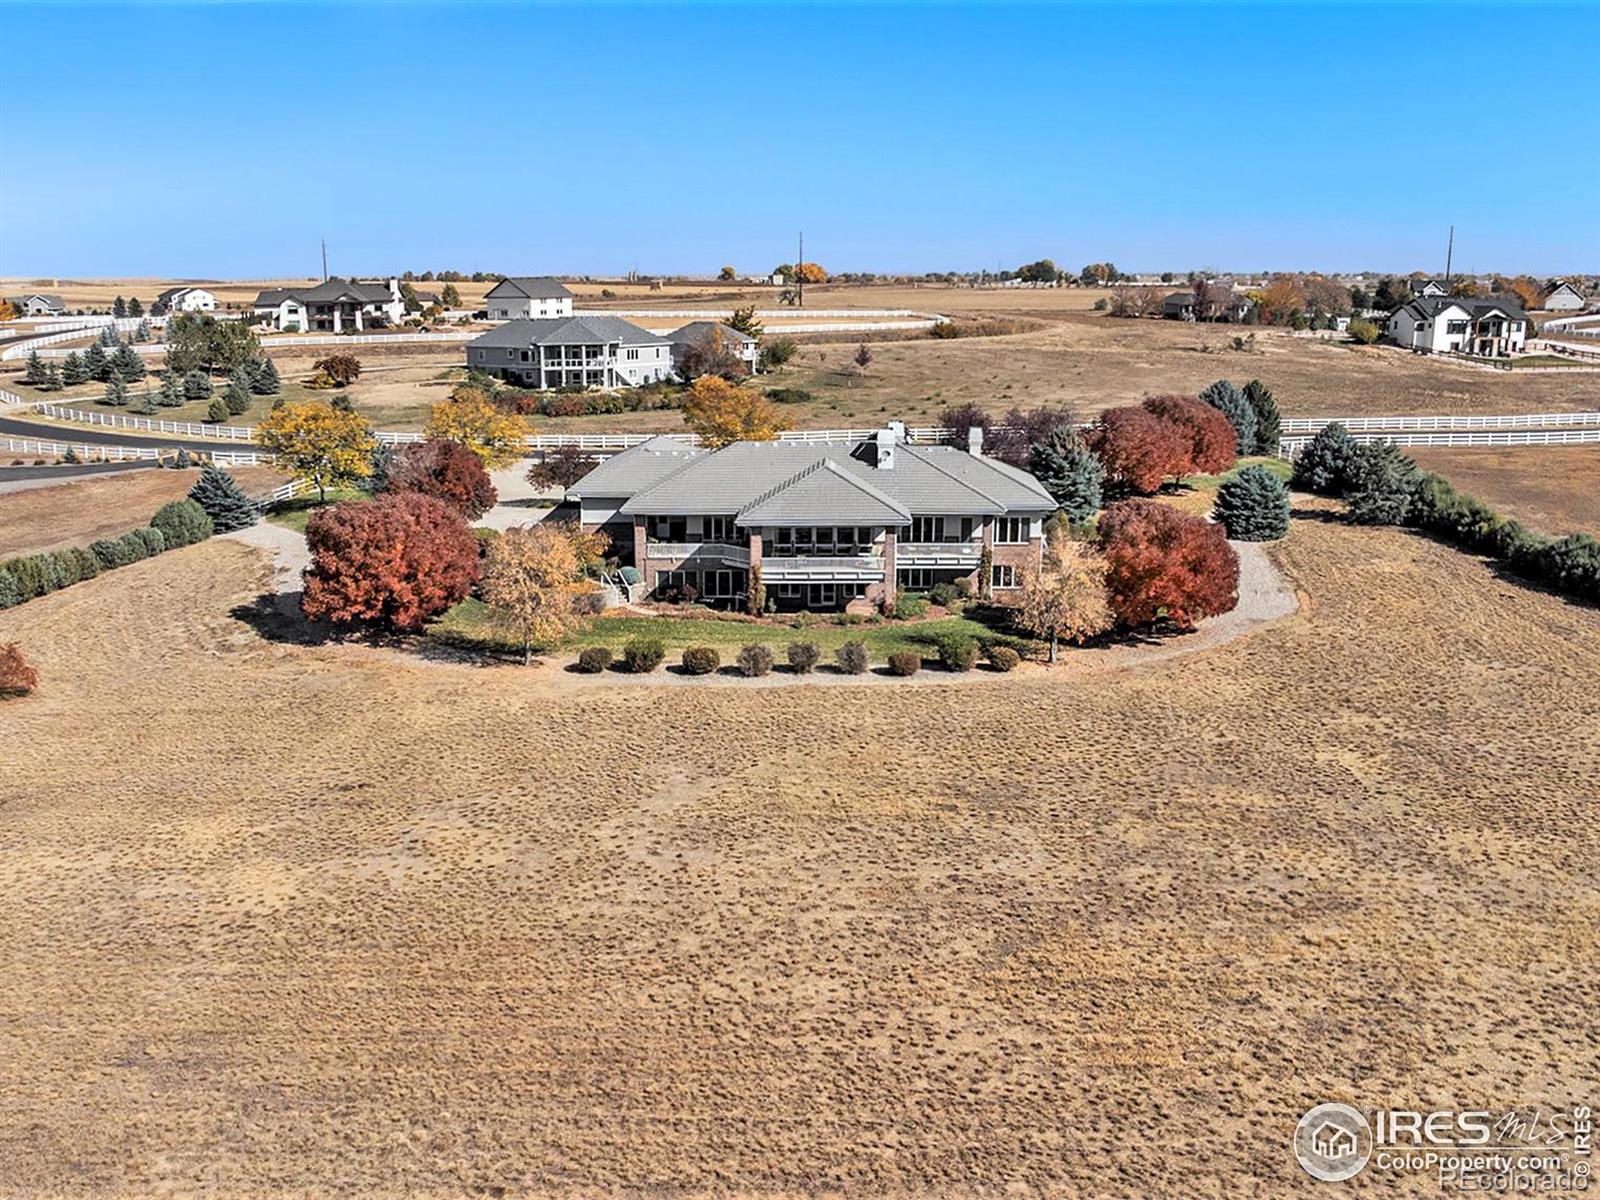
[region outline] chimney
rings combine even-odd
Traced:
[[[982,457],[984,432],[982,426],[972,424],[968,432],[968,450],[971,455]]]
[[[894,463],[894,447],[898,439],[894,428],[890,427],[878,431],[876,435],[876,465],[878,469],[893,469]]]

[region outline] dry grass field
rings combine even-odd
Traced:
[[[1472,493],[1503,513],[1531,527],[1553,534],[1584,532],[1600,537],[1600,444],[1562,447],[1444,449],[1418,448],[1406,451],[1424,468],[1444,475],[1460,490]]]
[[[0,640],[22,642],[44,680],[39,695],[1,708],[0,816],[0,1167],[6,1196],[989,1195],[1285,1196],[1310,1191],[1288,1151],[1293,1122],[1312,1103],[1564,1106],[1599,1089],[1595,780],[1600,774],[1600,613],[1500,580],[1483,562],[1402,532],[1357,530],[1305,516],[1279,554],[1308,611],[1219,649],[1120,674],[1042,673],[905,690],[781,687],[563,690],[535,671],[426,661],[379,649],[269,643],[236,615],[268,578],[257,551],[221,540],[161,556],[0,614]]]

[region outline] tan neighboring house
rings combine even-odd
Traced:
[[[942,582],[961,582],[1001,603],[1016,603],[1027,568],[1040,560],[1044,521],[1058,506],[1032,474],[983,455],[981,429],[966,448],[909,444],[903,423],[893,422],[870,439],[854,442],[752,441],[707,451],[662,435],[608,459],[566,492],[585,529],[606,532],[620,560],[640,570],[647,594],[661,600],[692,596],[711,605],[746,608],[752,571],[759,567],[768,600],[777,610],[835,611],[853,603],[882,606],[901,590],[919,592]]]

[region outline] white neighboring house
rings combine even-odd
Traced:
[[[59,296],[36,293],[6,297],[8,301],[15,307],[19,315],[31,317],[61,315],[65,314],[66,306]]]
[[[1587,299],[1582,291],[1572,283],[1560,280],[1544,297],[1541,306],[1544,310],[1555,311],[1581,311],[1587,306]]]
[[[258,294],[253,306],[254,313],[281,332],[343,332],[347,329],[361,330],[399,323],[405,318],[405,307],[397,278],[392,277],[385,283],[367,283],[334,278],[307,288],[267,289]]]
[[[688,323],[666,336],[672,344],[672,358],[674,369],[681,377],[684,358],[691,347],[708,343],[720,337],[724,346],[744,364],[749,373],[756,373],[759,357],[759,343],[757,339],[724,323],[703,320]]]
[[[467,368],[487,372],[523,387],[541,390],[566,387],[609,389],[661,381],[672,376],[672,342],[618,317],[594,314],[552,319],[513,319],[467,344]]]
[[[1484,357],[1504,357],[1522,352],[1526,342],[1528,321],[1520,302],[1513,297],[1500,295],[1485,299],[1432,296],[1420,297],[1393,311],[1388,317],[1385,329],[1388,338],[1399,346],[1426,352],[1455,352]]]
[[[497,284],[486,295],[487,316],[491,320],[540,319],[572,317],[572,293],[557,280],[547,277],[510,277]]]
[[[178,287],[165,290],[157,296],[152,307],[152,315],[163,315],[187,312],[207,312],[214,311],[216,307],[216,296],[206,289],[195,287]]]
[[[1413,298],[1434,297],[1441,297],[1448,296],[1449,290],[1445,285],[1436,279],[1410,279],[1406,281],[1410,292]]]

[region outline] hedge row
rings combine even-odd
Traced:
[[[982,653],[994,669],[1004,672],[1012,671],[1021,661],[1021,653],[1001,640],[981,642],[964,634],[948,633],[936,639],[932,647],[939,662],[947,671],[964,672],[972,669]],[[624,647],[620,661],[630,673],[650,673],[666,659],[666,646],[660,639],[636,638]],[[771,647],[760,643],[743,646],[735,660],[740,672],[747,677],[762,677],[771,671],[775,656]],[[710,646],[692,646],[682,651],[680,665],[684,673],[703,676],[717,672],[722,666],[720,651]],[[847,642],[834,651],[837,670],[847,674],[864,674],[869,668],[869,655],[865,642]],[[810,673],[821,660],[821,649],[814,642],[794,642],[787,645],[784,655],[793,673]],[[611,668],[618,658],[608,647],[587,647],[579,653],[577,666],[580,671],[599,674]],[[913,675],[922,663],[922,655],[914,650],[891,653],[887,661],[892,675]]]
[[[9,608],[96,576],[101,572],[144,560],[167,550],[211,537],[211,520],[194,500],[178,500],[163,506],[152,518],[150,524],[115,538],[98,539],[87,547],[74,547],[16,558],[0,564],[0,609]]]

